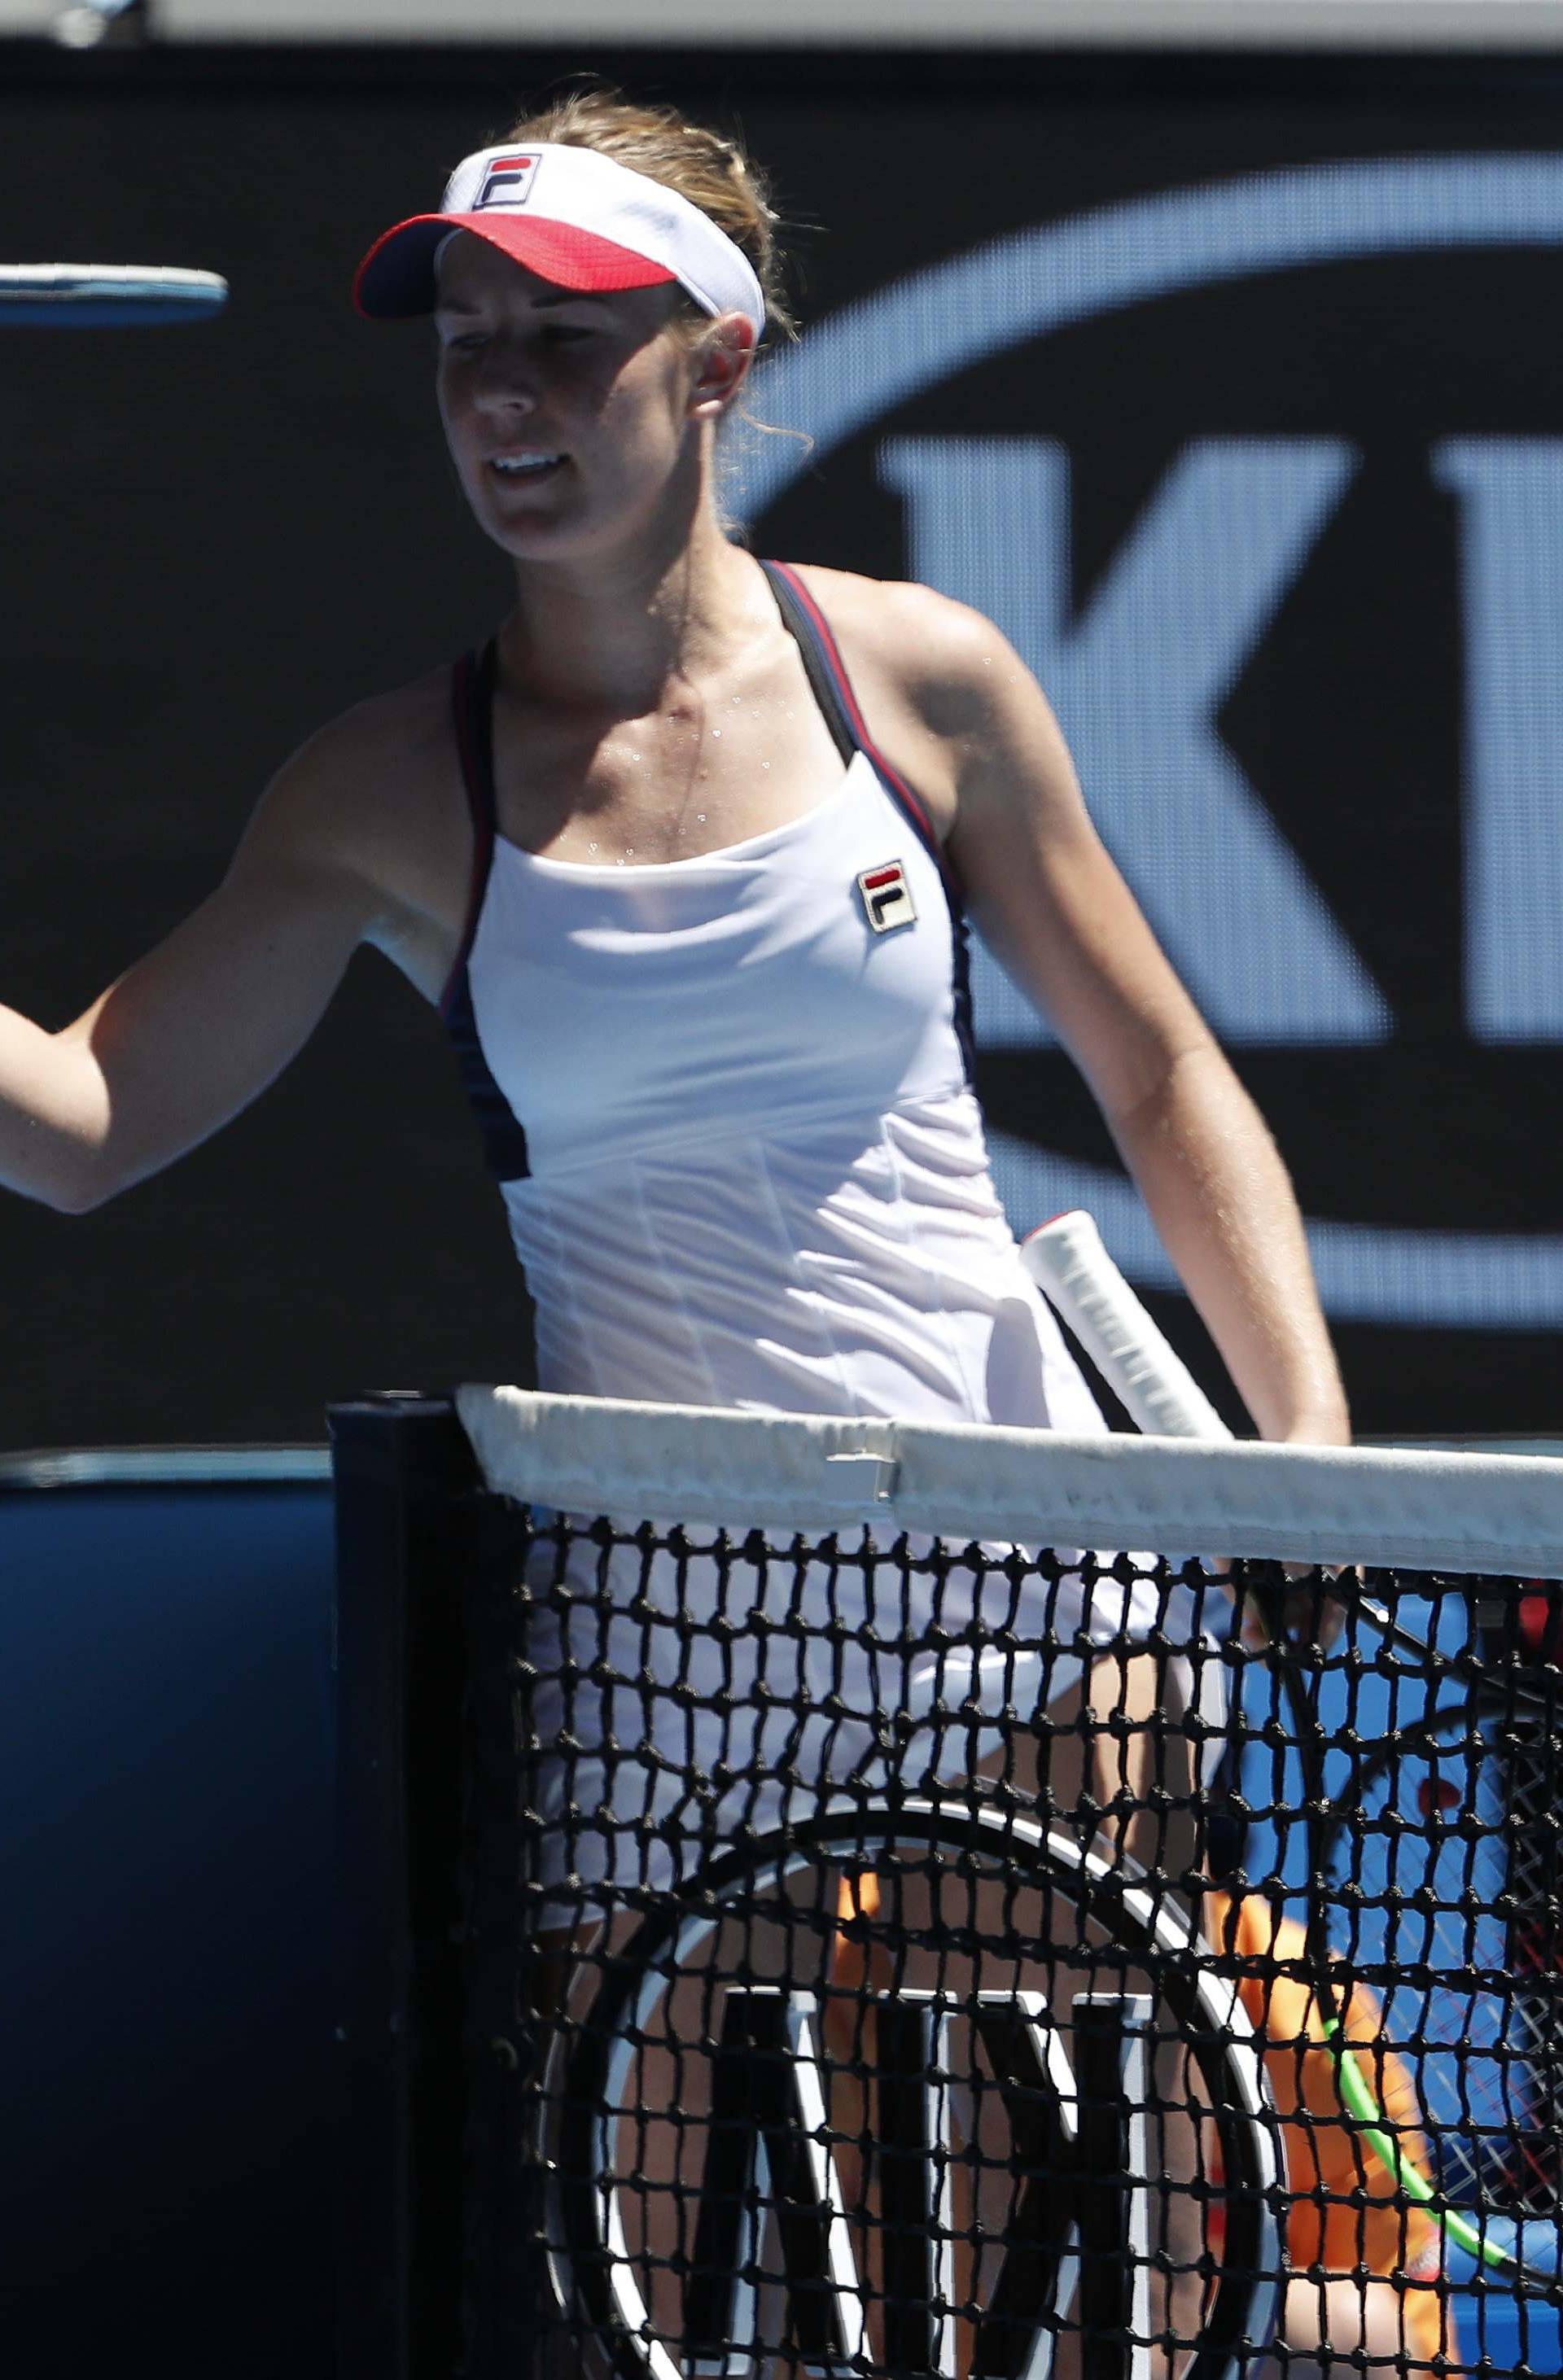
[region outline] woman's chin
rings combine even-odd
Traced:
[[[659,550],[665,541],[667,513],[675,511],[680,527],[686,522],[682,503],[668,504],[668,491],[616,492],[616,500],[608,503],[600,488],[593,503],[579,484],[572,490],[563,475],[540,482],[535,491],[483,488],[468,493],[474,516],[483,532],[515,562],[560,562],[631,552],[640,544]]]
[[[561,560],[574,552],[589,551],[595,542],[590,525],[578,515],[546,514],[541,509],[528,511],[484,506],[478,514],[479,523],[488,537],[514,560]]]

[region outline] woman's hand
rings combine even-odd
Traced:
[[[1337,1641],[1343,1628],[1350,1595],[1360,1582],[1358,1572],[1349,1565],[1313,1566],[1280,1565],[1282,1575],[1277,1594],[1262,1604],[1250,1590],[1243,1594],[1239,1627],[1240,1640],[1251,1651],[1261,1651],[1280,1640],[1300,1646],[1317,1645],[1325,1652]]]

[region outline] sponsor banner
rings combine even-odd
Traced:
[[[1486,154],[1458,149],[1203,176],[945,248],[841,305],[765,370],[755,409],[809,440],[768,439],[746,452],[738,488],[760,544],[847,560],[843,526],[876,516],[875,560],[978,607],[1002,626],[1059,710],[1099,826],[1203,1011],[1251,1078],[1300,1175],[1325,1302],[1339,1322],[1545,1330],[1563,1323],[1563,1242],[1551,1129],[1563,1035],[1563,428],[1545,330],[1563,249],[1563,154]],[[1155,1288],[1176,1281],[1138,1197],[1045,1099],[1058,1067],[1048,1030],[981,951],[972,978],[985,1095],[1005,1202],[1020,1229],[1073,1205],[1091,1208],[1128,1272]],[[1524,389],[1517,358],[1534,337],[1536,373]]]

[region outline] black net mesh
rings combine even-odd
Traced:
[[[959,2380],[1551,2371],[1563,2101],[1559,1881],[1557,1586],[1416,1573],[1334,1582],[1235,1560],[1059,1555],[858,1531],[823,1537],[564,1518],[485,1498],[482,1554],[468,1590],[466,2369],[474,2375],[878,2374]],[[1267,1641],[1285,1604],[1293,1651]]]

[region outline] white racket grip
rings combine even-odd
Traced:
[[[1043,1225],[1021,1245],[1022,1260],[1031,1278],[1042,1289],[1124,1404],[1139,1428],[1149,1435],[1222,1440],[1233,1436],[1114,1263],[1090,1214],[1075,1209]]]

